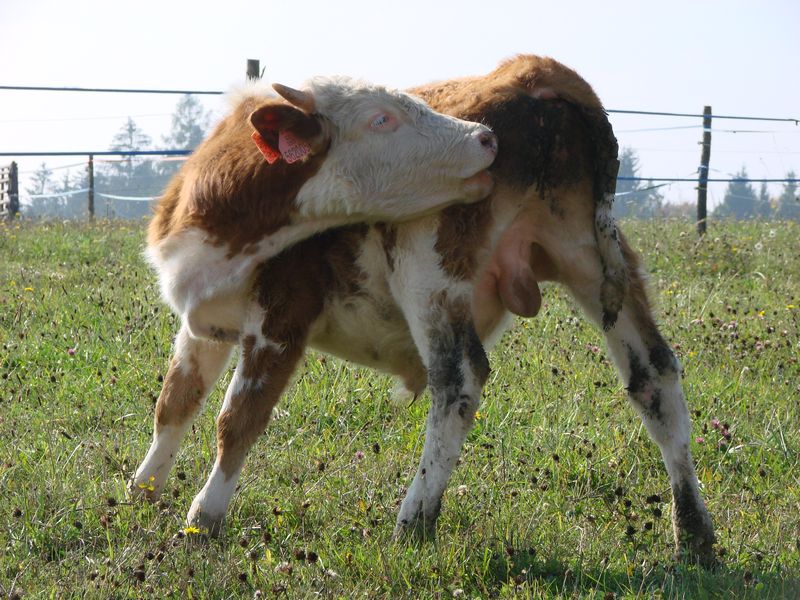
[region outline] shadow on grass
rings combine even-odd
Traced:
[[[722,564],[713,570],[705,569],[698,565],[681,563],[642,565],[635,566],[630,571],[598,565],[568,563],[559,558],[539,556],[534,550],[494,550],[489,559],[489,566],[477,586],[496,591],[513,589],[523,595],[528,590],[546,591],[555,595],[607,598],[630,597],[691,598],[695,599],[716,598],[748,598],[769,599],[800,598],[800,578],[796,574],[783,572],[779,569],[767,570],[750,569],[737,565]]]

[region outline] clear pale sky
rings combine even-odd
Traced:
[[[462,0],[457,2],[406,0],[400,2],[261,0],[194,1],[0,0],[0,85],[154,88],[227,90],[244,80],[246,58],[259,58],[267,79],[296,86],[316,74],[345,74],[400,88],[439,79],[488,72],[501,60],[520,52],[550,55],[576,70],[592,84],[607,108],[699,113],[708,103],[716,114],[800,118],[800,4],[797,0],[693,2],[561,1]],[[129,115],[159,145],[179,96],[25,92],[0,90],[0,151],[105,150]],[[752,178],[783,178],[790,168],[800,173],[800,127],[791,124],[721,120],[714,123],[710,175],[725,178],[745,165]],[[640,175],[654,177],[686,177],[695,175],[699,161],[700,119],[611,116],[621,145],[635,148],[640,158]],[[674,185],[663,190],[670,201],[695,201],[693,184]],[[43,160],[52,167],[84,159],[24,158],[18,160],[21,172],[33,171]],[[218,115],[226,106],[220,97],[207,97],[203,104]],[[710,204],[721,202],[726,183],[710,186]]]

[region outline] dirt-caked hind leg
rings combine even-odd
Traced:
[[[620,234],[620,241],[625,263],[628,286],[621,309],[611,325],[600,299],[603,280],[603,272],[598,254],[590,247],[577,249],[565,283],[595,323],[603,327],[609,349],[629,396],[631,403],[642,419],[649,434],[659,447],[669,475],[673,497],[673,524],[677,553],[711,566],[717,561],[713,547],[716,540],[711,520],[700,494],[698,481],[689,447],[691,422],[680,380],[680,365],[655,323],[649,304],[644,280],[637,257]]]

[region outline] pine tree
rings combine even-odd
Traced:
[[[50,193],[52,185],[51,179],[53,174],[44,161],[40,166],[33,174],[31,178],[32,182],[31,186],[26,187],[26,191],[29,196],[37,196]],[[30,198],[30,202],[24,211],[28,216],[45,217],[57,215],[58,205],[58,198],[49,196],[42,198]]]
[[[758,210],[761,217],[768,218],[773,214],[773,210],[766,182],[762,182],[758,197]]]
[[[194,150],[204,138],[209,122],[209,116],[194,95],[184,95],[178,103],[172,117],[172,123],[170,133],[163,137],[163,141],[168,149],[185,149]]]
[[[638,177],[639,167],[639,159],[635,151],[631,148],[623,148],[620,157],[620,165],[616,189],[617,196],[614,203],[613,213],[616,218],[651,218],[660,214],[663,206],[663,195],[653,188],[653,182],[649,181],[645,183],[637,180],[625,179]]]
[[[194,150],[201,142],[206,134],[210,119],[209,115],[194,95],[184,95],[178,103],[172,117],[172,123],[170,133],[162,138],[165,148],[172,150]],[[165,161],[159,165],[158,170],[162,175],[171,176],[179,169],[181,161]]]
[[[718,218],[731,218],[739,220],[744,220],[753,219],[762,216],[757,195],[749,181],[745,166],[736,174],[733,181],[729,183],[723,201],[714,211],[714,216]]]
[[[34,186],[26,188],[26,192],[30,195],[40,195],[45,193],[50,186],[50,180],[53,174],[51,170],[47,166],[44,161],[39,168],[34,173],[32,177]]]
[[[152,139],[137,126],[130,116],[127,121],[113,139],[110,149],[114,151],[120,151],[131,152],[151,149]],[[151,161],[145,161],[128,155],[121,162],[113,163],[111,169],[115,180],[111,184],[128,192],[134,186],[133,182],[137,170],[141,171],[141,167],[146,165],[145,170],[151,166]]]
[[[101,171],[102,188],[96,180],[98,195],[96,204],[97,214],[106,216],[127,218],[144,216],[150,213],[149,202],[133,200],[119,200],[103,198],[102,193],[139,198],[156,197],[163,187],[164,179],[156,171],[151,160],[132,156],[128,156],[119,161],[112,162]],[[129,117],[125,123],[112,140],[111,150],[129,152],[152,150],[152,139]]]
[[[784,188],[778,200],[776,215],[779,219],[793,220],[800,221],[800,198],[797,181],[789,181],[784,184]],[[796,179],[796,175],[793,170],[786,173],[786,179]]]

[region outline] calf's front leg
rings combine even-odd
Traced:
[[[196,416],[200,412],[211,389],[229,362],[232,350],[232,345],[195,338],[190,333],[188,327],[184,325],[176,337],[174,353],[155,408],[153,441],[145,458],[137,470],[129,486],[132,493],[142,495],[151,500],[157,499],[162,491],[169,473],[175,461],[181,441]]]
[[[489,374],[488,361],[471,319],[469,301],[464,298],[449,299],[446,292],[440,292],[431,298],[431,307],[425,312],[412,315],[412,331],[416,331],[415,339],[427,368],[431,401],[422,456],[415,476],[401,505],[394,534],[395,538],[409,531],[424,537],[433,536],[443,494],[461,452],[461,448],[472,426],[483,386]]]

